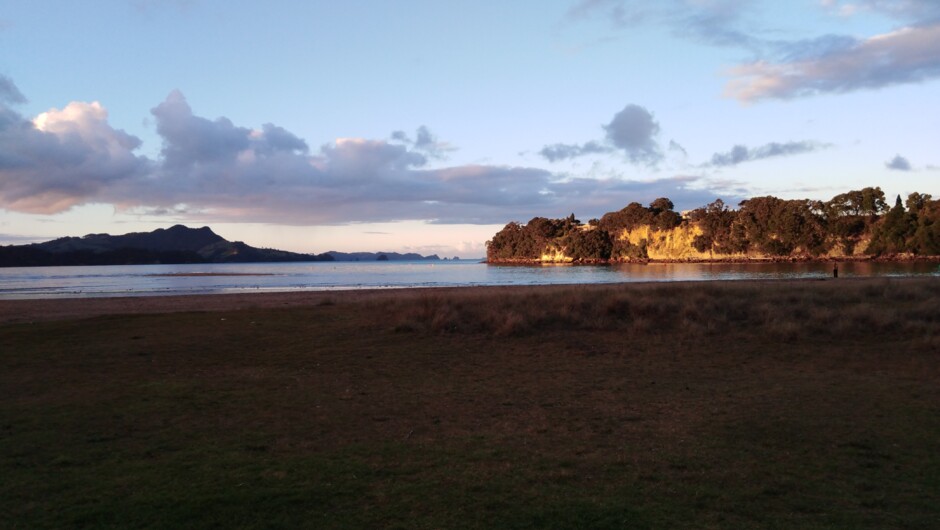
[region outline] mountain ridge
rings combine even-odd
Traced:
[[[0,246],[0,267],[87,265],[178,264],[189,263],[241,263],[342,261],[439,260],[438,255],[424,256],[415,253],[375,252],[347,253],[332,251],[316,254],[299,253],[275,249],[254,247],[241,241],[229,241],[215,233],[210,227],[190,228],[183,225],[175,225],[168,228],[160,228],[150,232],[134,232],[118,235],[95,233],[79,237],[67,236],[40,243]]]

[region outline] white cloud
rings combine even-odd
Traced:
[[[743,145],[736,145],[729,151],[725,153],[714,153],[710,162],[705,166],[733,166],[741,163],[760,160],[773,157],[788,156],[812,152],[828,147],[827,145],[812,141],[799,141],[782,143],[772,142],[756,148],[749,148]]]
[[[940,23],[928,26],[909,27],[859,41],[852,46],[837,47],[815,56],[777,62],[762,60],[734,67],[729,72],[732,79],[726,86],[725,94],[745,103],[769,98],[784,99],[823,93],[836,93],[884,87],[898,84],[926,81],[940,76]]]

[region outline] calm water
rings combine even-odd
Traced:
[[[492,266],[473,260],[433,262],[361,262],[315,263],[215,264],[65,267],[0,268],[0,299],[190,294],[240,292],[344,290],[353,289],[498,285],[527,285],[630,282],[645,281],[691,281],[830,277],[833,265],[826,263],[696,264],[667,264],[592,266],[551,265],[537,266]],[[840,263],[840,277],[930,275],[940,278],[940,266],[935,263],[866,263]]]

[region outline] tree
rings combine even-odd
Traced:
[[[700,252],[715,252],[723,254],[728,254],[743,250],[740,245],[733,237],[733,227],[738,217],[737,213],[729,209],[721,199],[717,199],[704,207],[693,210],[690,214],[690,220],[698,225],[703,233],[694,238],[692,244],[694,248]]]
[[[639,203],[633,202],[617,212],[610,212],[602,216],[600,220],[599,227],[607,231],[612,234],[617,234],[625,230],[631,230],[638,226],[651,224],[653,216],[651,212]]]
[[[914,234],[910,241],[910,250],[921,255],[940,255],[940,200],[931,200],[927,199],[924,203],[918,210],[916,216],[916,226]]]
[[[874,229],[871,242],[866,252],[870,254],[880,255],[886,253],[896,253],[905,252],[909,249],[908,239],[914,237],[917,227],[916,217],[906,212],[898,195],[894,206]]]
[[[855,190],[842,194],[836,196],[827,203],[829,215],[834,217],[848,215],[858,216],[861,215],[876,216],[882,213],[888,209],[883,192],[879,187],[867,187],[860,190]]]
[[[531,233],[518,223],[510,222],[501,230],[495,234],[492,240],[487,242],[487,259],[492,260],[533,259],[539,259],[541,250],[538,240],[532,237]]]
[[[674,208],[674,204],[670,199],[666,198],[658,198],[651,202],[648,209],[653,215],[657,215],[662,212],[668,211],[672,211]]]
[[[580,230],[573,231],[566,235],[564,241],[565,254],[577,261],[591,261],[606,260],[610,259],[612,250],[612,244],[609,235],[606,231],[598,229]]]
[[[923,209],[925,205],[930,202],[932,198],[930,194],[922,194],[914,191],[913,193],[909,194],[906,201],[906,205],[908,212],[916,215]]]

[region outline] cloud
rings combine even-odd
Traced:
[[[590,154],[609,153],[615,151],[622,151],[632,163],[643,163],[652,166],[662,160],[663,155],[656,138],[661,128],[648,110],[638,105],[628,104],[611,119],[610,123],[602,126],[605,131],[605,139],[601,141],[592,140],[582,144],[567,144],[559,143],[543,147],[538,153],[551,162],[568,159]]]
[[[670,140],[668,147],[668,151],[673,151],[681,154],[681,156],[686,157],[688,154],[687,150],[680,144],[674,140]]]
[[[70,102],[63,110],[52,109],[29,122],[6,107],[0,107],[0,207],[15,211],[52,214],[87,203],[112,204],[121,211],[169,215],[200,222],[265,222],[300,225],[419,220],[441,224],[456,223],[501,224],[515,217],[523,220],[539,215],[600,215],[634,201],[647,202],[664,195],[691,207],[709,202],[716,196],[702,177],[677,177],[647,181],[615,179],[569,178],[538,168],[491,165],[459,165],[429,169],[429,146],[439,142],[420,128],[414,141],[378,140],[344,137],[313,150],[295,134],[271,123],[255,129],[238,125],[224,117],[210,119],[195,114],[181,92],[174,91],[151,111],[163,143],[159,158],[152,160],[135,154],[141,140],[110,126],[106,109],[99,103]],[[607,125],[609,145],[643,161],[656,152],[650,141],[658,126],[641,107],[628,107]]]
[[[47,236],[34,236],[0,233],[0,245],[19,245],[47,241],[51,238]]]
[[[570,22],[577,22],[596,17],[606,18],[615,29],[623,30],[644,22],[652,22],[670,27],[676,33],[715,45],[749,45],[756,39],[734,28],[742,14],[748,11],[749,3],[743,0],[665,0],[658,2],[650,2],[642,0],[582,0],[567,10],[566,19]]]
[[[940,46],[940,22],[926,26],[907,27],[888,33],[856,41],[850,45],[846,40],[831,41],[829,46],[812,53],[804,49],[802,54],[793,54],[791,60],[773,61],[760,60],[734,67],[728,72],[732,78],[726,86],[725,95],[743,102],[750,102],[766,99],[787,99],[825,93],[840,93],[863,89],[872,89],[907,83],[921,82],[940,77],[940,55],[936,51]]]
[[[609,211],[618,210],[632,202],[647,204],[660,197],[671,198],[677,211],[696,208],[709,203],[721,195],[728,202],[738,202],[743,198],[737,194],[737,190],[728,190],[721,183],[712,181],[701,176],[687,175],[679,175],[670,177],[648,180],[625,180],[617,178],[602,179],[580,178],[557,184],[554,189],[566,199],[556,206],[559,216],[573,211],[583,216],[599,216]],[[569,212],[564,211],[567,206]]]
[[[73,102],[62,109],[50,109],[29,122],[7,107],[0,105],[0,207],[30,213],[54,213],[63,211],[75,205],[97,200],[105,189],[122,181],[146,174],[151,163],[145,158],[133,154],[140,145],[140,139],[109,126],[107,112],[98,102],[86,103]]]
[[[610,147],[594,141],[590,141],[581,145],[573,144],[561,144],[561,143],[543,147],[538,153],[551,162],[574,158],[585,155],[594,154],[608,153],[614,150]]]
[[[26,98],[22,94],[12,80],[5,76],[0,75],[0,104],[22,104],[27,102]]]
[[[749,148],[743,145],[735,145],[729,152],[713,154],[709,163],[704,165],[708,166],[721,167],[732,166],[742,163],[774,157],[796,155],[816,151],[828,147],[827,145],[812,141],[799,141],[782,143],[772,142],[756,148]]]
[[[902,171],[911,171],[912,167],[909,161],[904,157],[900,155],[896,155],[893,159],[885,163],[885,165],[888,169]]]
[[[933,0],[820,0],[820,5],[825,9],[839,16],[847,17],[866,12],[874,12],[901,20],[927,22],[940,19],[940,4]]]
[[[403,143],[431,158],[438,159],[442,159],[446,158],[446,154],[457,149],[445,142],[439,141],[437,137],[432,133],[428,127],[421,125],[416,131],[414,140],[411,139],[408,134],[400,130],[393,132],[390,137],[394,141]]]
[[[566,18],[571,21],[575,21],[588,18],[602,12],[604,16],[608,17],[612,24],[619,27],[627,24],[627,12],[626,3],[622,0],[581,0],[566,11]],[[641,14],[634,12],[634,18]]]
[[[654,119],[651,113],[643,107],[630,104],[616,114],[610,123],[604,127],[607,134],[607,140],[616,147],[621,149],[625,152],[632,162],[644,162],[652,165],[662,159],[662,153],[655,139],[660,130],[660,126]]]
[[[743,102],[753,102],[766,99],[787,99],[827,93],[839,93],[927,81],[940,77],[940,55],[935,52],[940,46],[940,2],[933,0],[819,0],[819,6],[842,17],[864,12],[873,13],[899,22],[902,26],[891,32],[866,38],[842,35],[823,35],[801,40],[776,40],[761,37],[787,28],[760,28],[750,15],[761,8],[761,3],[742,0],[665,0],[656,3],[637,0],[581,0],[568,9],[565,20],[575,24],[598,16],[608,20],[617,32],[627,31],[641,23],[664,26],[680,37],[711,45],[744,49],[752,54],[752,59],[727,69],[729,79],[724,91],[725,95]]]

